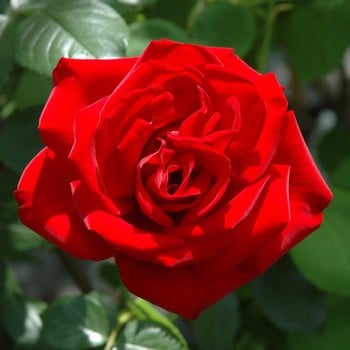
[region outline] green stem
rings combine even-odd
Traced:
[[[275,22],[278,12],[275,6],[275,0],[269,0],[268,6],[266,14],[265,28],[261,46],[257,56],[257,70],[262,73],[266,71],[268,59],[269,52],[271,44]]]
[[[116,342],[118,336],[121,330],[124,326],[132,317],[131,313],[127,311],[121,313],[118,317],[116,326],[109,336],[106,344],[104,348],[104,350],[112,350]]]

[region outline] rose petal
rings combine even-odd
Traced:
[[[245,79],[252,81],[255,81],[261,74],[252,68],[246,63],[238,56],[234,54],[234,50],[229,48],[215,47],[210,47],[210,49],[220,60],[225,67],[228,67],[237,74]]]
[[[233,142],[231,146],[231,158],[233,163],[239,164],[239,169],[242,169],[241,162],[245,160],[247,164],[246,157],[250,155],[255,144],[259,137],[266,118],[265,102],[260,97],[258,89],[254,82],[247,80],[247,78],[241,77],[237,72],[225,67],[224,68],[213,65],[208,65],[203,68],[206,78],[207,83],[210,84],[211,88],[214,92],[212,95],[214,106],[222,106],[223,102],[228,103],[233,111],[237,111],[238,118],[237,123],[234,128],[236,134]],[[226,106],[226,114],[229,113]],[[236,120],[232,117],[232,121]],[[255,159],[253,161],[260,161]]]
[[[271,73],[260,76],[255,82],[257,89],[262,101],[264,101],[265,106],[261,113],[265,115],[265,119],[260,128],[259,134],[255,140],[253,140],[250,154],[243,157],[239,161],[241,168],[237,171],[241,174],[238,176],[250,182],[259,177],[270,165],[278,149],[280,140],[281,140],[286,129],[286,125],[288,121],[287,112],[287,101],[279,84],[274,74]],[[241,137],[245,137],[244,127],[242,127],[240,136],[237,140],[237,144],[241,142]],[[252,122],[242,121],[247,125]]]
[[[93,212],[94,206],[91,205],[91,212],[86,215],[84,222],[89,229],[96,232],[101,237],[108,242],[111,248],[129,255],[137,259],[148,261],[153,261],[160,254],[164,251],[170,250],[185,245],[185,241],[178,237],[164,235],[164,234],[154,229],[149,232],[141,229],[121,218],[99,210],[97,209]]]
[[[101,260],[115,255],[115,251],[106,243],[93,233],[86,229],[76,212],[72,202],[69,186],[69,164],[56,156],[46,147],[31,161],[23,173],[15,193],[15,197],[20,206],[19,213],[22,222],[51,242],[67,252],[79,258],[84,259]]]
[[[100,111],[106,101],[106,97],[77,112],[74,125],[74,144],[69,155],[69,159],[79,175],[79,179],[85,184],[91,194],[90,202],[96,196],[104,199],[99,201],[102,207],[109,212],[117,215],[131,211],[132,205],[126,205],[126,201],[113,200],[106,195],[101,176],[96,159],[95,142],[95,138],[96,130],[100,115]]]
[[[62,58],[59,62],[53,74],[55,87],[53,89],[40,118],[39,129],[42,138],[45,144],[56,152],[64,155],[68,154],[73,143],[73,124],[75,113],[80,109],[111,93],[124,77],[136,61],[135,58],[107,60],[81,60]]]
[[[202,73],[192,67],[184,67],[176,68],[165,64],[164,62],[151,60],[151,61],[138,65],[135,65],[124,80],[120,83],[115,91],[110,95],[109,99],[104,108],[103,113],[103,119],[113,119],[120,114],[118,114],[121,104],[124,105],[124,99],[135,90],[150,88],[151,89],[161,89],[169,91],[173,94],[177,91],[181,95],[185,96],[186,90],[193,89],[193,95],[196,95],[196,86],[204,84]],[[179,100],[179,108],[182,106]],[[183,117],[182,112],[179,118]],[[157,75],[153,73],[157,71]],[[188,99],[190,103],[192,99]],[[129,104],[128,107],[133,106]]]
[[[160,146],[158,150],[152,154],[142,159],[137,166],[136,179],[136,183],[135,194],[139,205],[142,212],[153,221],[163,226],[172,226],[174,223],[173,219],[159,207],[157,203],[153,199],[145,187],[144,183],[145,173],[147,169],[147,165],[151,164],[163,165],[163,161],[164,153],[166,156],[167,151],[164,147],[165,145],[165,141],[162,141]]]
[[[53,73],[53,76],[55,85],[59,84],[70,76],[78,80],[80,85],[84,87],[86,95],[90,103],[108,95],[114,90],[132,68],[137,60],[136,56],[129,58],[105,59],[81,59],[61,58]]]
[[[320,212],[326,208],[332,198],[332,194],[317,168],[304,141],[303,137],[300,131],[295,118],[293,111],[289,111],[286,118],[288,124],[279,148],[275,163],[291,164],[290,187],[290,201],[299,200],[303,201],[309,205],[311,212]]]
[[[196,166],[211,179],[212,185],[209,191],[199,200],[197,205],[187,211],[181,221],[182,225],[201,218],[205,215],[216,205],[223,195],[230,180],[231,170],[231,164],[229,159],[225,155],[218,152],[216,150],[201,143],[195,143],[174,135],[169,135],[168,138],[169,143],[174,147],[176,151],[193,153],[195,157]],[[221,169],[218,173],[217,169]]]
[[[184,67],[190,64],[194,66],[201,66],[208,63],[212,63],[222,65],[215,53],[215,51],[200,45],[185,44],[163,39],[164,40],[151,41],[139,59],[137,65],[153,60],[158,60],[174,67]]]
[[[255,189],[242,193],[232,201],[230,206],[226,206],[226,225],[222,229],[222,213],[217,212],[207,219],[207,223],[202,223],[204,232],[202,236],[189,235],[187,246],[160,256],[157,261],[167,266],[178,266],[190,263],[203,261],[199,266],[198,274],[201,274],[200,270],[204,271],[208,278],[225,272],[227,268],[237,265],[248,257],[267,241],[283,230],[289,221],[290,217],[288,189],[289,173],[289,166],[278,166],[273,169],[271,175],[258,184]],[[211,233],[204,230],[208,228],[209,221],[216,226],[217,231],[214,238]],[[186,261],[181,256],[187,256]],[[275,200],[278,195],[279,201]],[[230,253],[235,250],[235,254]],[[230,221],[231,226],[227,225]]]
[[[120,101],[116,101],[115,114],[109,118],[101,117],[101,122],[97,127],[96,140],[96,156],[100,171],[100,176],[103,182],[107,192],[112,198],[134,196],[135,177],[136,173],[135,168],[149,138],[154,131],[154,127],[151,123],[151,113],[149,103],[159,91],[157,88],[148,88],[146,89],[138,89],[123,97]],[[145,120],[145,114],[149,120]]]

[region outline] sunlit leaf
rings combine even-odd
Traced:
[[[43,319],[44,325],[43,332],[43,336],[46,341],[57,349],[68,350],[80,350],[101,345],[106,341],[109,329],[108,318],[101,305],[94,298],[87,296],[70,296],[55,300],[43,314]]]
[[[7,293],[2,300],[1,311],[1,317],[4,327],[12,338],[19,344],[34,344],[39,338],[42,327],[42,321],[40,315],[41,312],[45,306],[41,303],[38,304],[27,301],[20,295]]]
[[[43,74],[50,76],[52,71],[60,57],[99,58],[124,56],[128,33],[128,29],[124,21],[113,8],[101,2],[89,0],[57,0],[35,12],[23,21],[19,27],[16,55],[18,62],[24,66]]]
[[[171,333],[182,345],[185,349],[189,349],[186,341],[178,329],[169,319],[159,312],[155,306],[145,300],[140,298],[136,298],[133,302],[130,302],[129,307],[134,315],[140,320],[150,320],[158,324]]]
[[[118,341],[117,346],[118,350],[182,350],[184,349],[179,342],[168,333],[162,328],[158,325],[151,322],[143,321],[133,321],[127,324]]]

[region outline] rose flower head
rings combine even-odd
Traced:
[[[230,49],[178,43],[166,40],[152,41],[140,57],[103,60],[62,58],[53,73],[54,87],[40,118],[39,129],[45,147],[28,165],[24,171],[15,194],[22,222],[58,247],[77,258],[99,260],[114,257],[123,281],[131,292],[164,308],[188,318],[193,318],[210,305],[263,272],[322,223],[324,209],[331,201],[331,193],[316,167],[304,142],[292,111],[288,111],[287,100],[274,74],[260,74],[248,66]]]

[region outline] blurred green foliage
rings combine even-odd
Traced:
[[[346,51],[350,45],[350,4],[347,0],[75,0],[0,0],[0,228],[1,232],[0,255],[0,348],[8,350],[30,349],[35,350],[85,350],[89,349],[122,350],[150,349],[159,350],[267,350],[271,349],[306,350],[348,350],[350,342],[350,137],[350,63]],[[56,256],[55,249],[18,222],[12,192],[23,168],[41,146],[36,127],[41,110],[51,88],[51,72],[60,57],[115,57],[139,55],[150,40],[163,37],[176,40],[217,46],[230,46],[249,63],[261,71],[275,70],[285,85],[291,105],[296,111],[305,135],[335,194],[334,203],[326,210],[326,219],[319,232],[303,241],[292,253],[250,284],[229,295],[207,310],[195,321],[189,322],[161,312],[152,305],[140,299],[133,299],[121,284],[115,266],[107,262],[99,266],[99,279],[113,287],[108,293],[97,291],[96,276],[88,284],[84,279],[85,272],[75,261],[60,257],[64,265],[84,294],[66,297],[41,295],[32,300],[27,290],[19,282],[24,283],[18,266],[30,266],[44,250]]]

